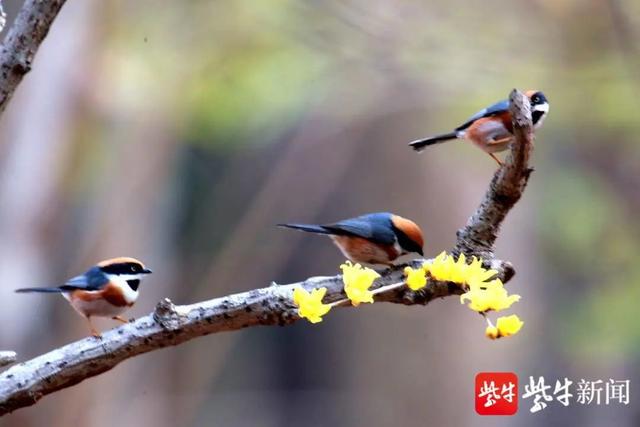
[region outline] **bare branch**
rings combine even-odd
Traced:
[[[175,306],[167,299],[160,302],[153,313],[105,333],[101,339],[89,337],[12,367],[0,375],[0,415],[34,404],[45,395],[70,386],[109,370],[126,359],[161,348],[177,345],[200,336],[262,325],[287,325],[299,320],[292,296],[294,288],[300,286],[309,289],[325,286],[328,290],[324,302],[335,302],[345,298],[341,276],[310,278],[298,284],[277,285],[184,306]],[[515,274],[511,264],[493,258],[493,245],[502,220],[520,197],[529,176],[528,161],[531,148],[531,117],[528,100],[520,93],[514,90],[510,98],[516,139],[504,166],[497,171],[481,204],[464,229],[459,231],[456,251],[468,254],[484,254],[486,263],[498,271],[502,280],[506,282]],[[425,305],[434,299],[463,293],[461,287],[452,283],[429,281],[428,285],[417,293],[401,286],[376,294],[375,301],[409,305],[416,304]],[[384,271],[374,285],[374,289],[403,282],[403,265]],[[425,260],[414,260],[410,265],[419,266]],[[350,307],[346,304],[339,307]]]
[[[11,351],[0,351],[0,367],[1,367],[13,364],[17,359],[17,355],[15,352]]]
[[[0,415],[34,403],[43,396],[109,370],[122,361],[137,355],[158,349],[179,344],[200,336],[261,325],[282,326],[298,321],[297,308],[292,301],[293,289],[299,285],[307,289],[327,287],[325,301],[332,302],[344,299],[343,284],[340,276],[311,278],[299,283],[286,285],[277,285],[184,306],[175,306],[167,299],[160,302],[153,313],[121,327],[106,332],[101,339],[89,337],[13,367],[0,375]],[[404,287],[376,295],[376,300],[404,304],[426,304],[435,298],[461,293],[460,286],[439,282],[432,282],[422,291],[413,293]],[[401,266],[388,271],[374,284],[374,288],[404,281]],[[414,261],[413,265],[419,265],[422,261]]]
[[[29,72],[36,53],[40,45],[46,36],[55,18],[66,0],[25,0],[23,6],[10,29],[0,49],[0,114],[4,111],[9,101],[25,74]]]

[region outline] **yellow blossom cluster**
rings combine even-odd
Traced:
[[[468,306],[473,310],[483,313],[491,310],[498,311],[508,308],[521,297],[517,295],[509,295],[500,279],[489,280],[497,275],[497,271],[492,269],[485,269],[482,265],[482,260],[472,256],[471,262],[467,265],[467,259],[463,253],[456,259],[445,252],[441,252],[433,261],[424,263],[420,268],[416,269],[407,266],[404,270],[408,287],[413,290],[418,290],[427,285],[427,274],[435,280],[452,282],[464,286],[467,291],[461,297],[461,303],[469,302]]]
[[[483,283],[497,274],[497,271],[483,268],[481,259],[473,257],[471,263],[467,264],[467,259],[464,254],[460,255],[457,260],[443,251],[432,261],[424,263],[420,268],[414,269],[410,267],[406,267],[404,271],[407,278],[405,283],[413,290],[418,290],[427,284],[426,276],[428,275],[435,280],[452,282],[462,285],[471,286],[475,284]]]
[[[420,289],[427,285],[427,275],[435,280],[455,283],[463,287],[466,291],[460,298],[463,304],[467,302],[470,309],[484,314],[489,311],[498,311],[507,309],[514,303],[520,300],[520,295],[509,295],[500,279],[494,278],[497,274],[496,270],[484,268],[480,259],[473,256],[468,264],[467,259],[463,253],[457,259],[443,251],[433,261],[424,263],[420,268],[415,269],[407,266],[404,271],[406,277],[405,281],[408,287],[415,291]],[[486,335],[492,337],[510,336],[518,332],[523,324],[515,315],[508,317],[502,317],[497,321],[502,327],[492,325],[487,328]]]
[[[429,273],[432,278],[439,281],[449,281],[463,285],[466,284],[470,286],[477,283],[482,283],[498,274],[497,270],[485,269],[482,265],[482,260],[472,256],[471,263],[467,264],[467,260],[464,254],[460,254],[457,260],[443,251],[431,262],[426,265]]]
[[[463,253],[457,259],[443,251],[433,261],[424,263],[420,268],[405,267],[405,284],[411,289],[416,291],[426,286],[430,276],[433,280],[452,282],[462,286],[466,292],[461,295],[460,300],[462,304],[467,303],[469,308],[484,315],[489,311],[498,311],[510,308],[512,304],[520,300],[520,295],[509,295],[500,279],[495,278],[497,271],[484,268],[480,259],[473,257],[467,265],[467,259]],[[374,292],[369,289],[380,275],[374,270],[347,261],[341,266],[344,289],[348,299],[354,307],[362,303],[373,303]],[[310,292],[298,286],[293,293],[293,301],[298,307],[298,315],[314,323],[322,322],[322,316],[328,313],[333,306],[347,300],[326,304],[322,302],[327,290],[324,286]],[[485,333],[487,337],[494,339],[514,335],[521,329],[523,322],[515,315],[498,318],[495,326],[489,321]]]
[[[520,295],[509,295],[500,279],[495,279],[489,282],[476,283],[469,286],[469,290],[460,296],[461,303],[469,302],[468,307],[473,310],[482,313],[489,311],[498,311],[507,309],[514,303],[520,300]]]
[[[353,306],[357,306],[361,303],[373,303],[373,292],[369,289],[373,283],[380,275],[372,269],[363,267],[359,264],[352,264],[349,260],[340,266],[343,273],[343,281],[345,293]],[[301,287],[296,287],[293,293],[293,301],[298,307],[298,313],[300,317],[305,318],[314,324],[322,321],[322,316],[328,313],[333,304],[325,304],[321,302],[327,291],[326,287],[314,289],[310,292]]]

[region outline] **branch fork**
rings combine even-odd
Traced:
[[[350,307],[350,304],[336,303],[345,299],[341,276],[313,277],[299,283],[272,286],[187,305],[175,305],[167,298],[159,302],[154,312],[103,334],[101,340],[91,337],[72,343],[30,360],[16,365],[0,374],[0,416],[20,408],[35,404],[43,396],[73,385],[111,369],[121,362],[138,355],[170,346],[177,345],[200,336],[261,325],[270,326],[285,326],[300,319],[292,299],[293,290],[300,285],[308,290],[320,287],[327,287],[325,301],[340,307]],[[494,258],[494,244],[503,220],[521,196],[527,184],[531,170],[528,165],[533,145],[533,130],[528,99],[514,88],[509,97],[515,138],[505,162],[496,172],[479,206],[463,228],[457,231],[457,241],[452,254],[481,257],[486,266],[498,271],[500,279],[506,284],[516,272],[511,263]],[[415,292],[399,284],[404,282],[404,264],[384,270],[371,288],[376,295],[375,302],[387,302],[406,305],[427,305],[432,299],[461,294],[463,290],[457,284],[430,280],[425,288]],[[408,265],[417,268],[426,260],[412,260]],[[0,54],[0,67],[7,63]],[[3,105],[0,92],[0,110]]]

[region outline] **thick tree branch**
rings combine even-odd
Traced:
[[[66,0],[25,0],[23,6],[10,29],[0,49],[0,114],[4,111],[9,101],[25,74],[29,72],[34,58],[40,45],[46,36],[55,18]]]
[[[111,369],[122,361],[140,354],[179,344],[200,336],[261,325],[287,325],[300,319],[292,299],[293,289],[299,285],[309,289],[323,286],[327,288],[325,302],[335,302],[345,298],[341,276],[311,278],[297,284],[277,285],[184,306],[175,306],[167,299],[159,303],[154,313],[107,332],[100,339],[89,337],[12,367],[0,375],[0,415],[34,404],[43,396],[73,385]],[[486,254],[485,262],[497,270],[505,283],[515,274],[510,264],[493,258],[493,244],[503,219],[520,197],[529,175],[528,162],[531,145],[531,120],[528,101],[522,94],[514,90],[510,96],[516,139],[504,166],[497,171],[481,204],[464,229],[459,231],[456,251],[468,254]],[[417,304],[425,305],[435,298],[461,294],[462,290],[457,284],[429,281],[428,286],[415,293],[402,285],[376,294],[376,302],[388,302],[407,305]],[[377,288],[403,282],[403,265],[384,271],[372,288]],[[410,265],[419,266],[424,260],[414,260]],[[350,307],[346,303],[340,307]]]
[[[126,359],[161,348],[177,345],[200,336],[261,325],[284,326],[299,320],[296,307],[291,300],[294,287],[302,286],[308,290],[322,286],[327,287],[326,301],[337,301],[345,298],[341,276],[311,278],[299,283],[286,285],[276,285],[189,305],[175,306],[167,299],[160,302],[153,313],[123,326],[104,333],[101,339],[90,337],[57,349],[39,357],[15,366],[0,375],[0,416],[18,408],[31,405],[45,395],[70,386],[110,369]],[[423,291],[415,293],[403,288],[377,295],[375,300],[404,304],[426,304],[433,299],[461,293],[459,286],[440,282],[433,282]],[[375,288],[403,281],[403,273],[400,266],[386,272],[374,286]],[[415,260],[414,265],[422,264]]]

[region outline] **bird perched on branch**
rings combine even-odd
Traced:
[[[503,100],[484,109],[472,116],[464,123],[450,132],[414,141],[408,144],[417,151],[421,151],[427,146],[455,139],[467,139],[487,153],[502,166],[502,162],[496,157],[494,153],[506,150],[513,139],[511,115],[509,111],[509,100]],[[532,121],[535,129],[540,127],[549,111],[549,104],[545,96],[541,91],[530,90],[524,93],[530,100],[531,105]]]
[[[394,260],[403,254],[416,253],[423,255],[423,234],[419,226],[412,221],[391,213],[382,212],[368,214],[324,225],[304,224],[277,224],[279,226],[314,233],[328,235],[348,259],[354,262],[391,265]]]
[[[141,262],[133,258],[121,257],[102,261],[81,275],[74,277],[61,286],[55,287],[41,287],[17,289],[16,292],[21,293],[39,292],[44,293],[60,293],[66,298],[74,309],[86,319],[93,336],[100,337],[100,333],[94,327],[91,321],[91,317],[109,317],[120,322],[127,323],[120,315],[136,302],[138,295],[138,289],[142,278],[151,273]]]

